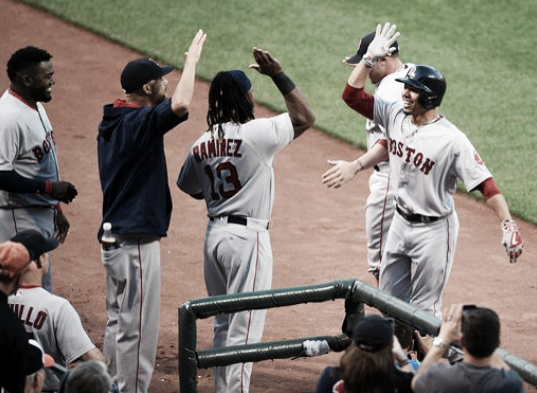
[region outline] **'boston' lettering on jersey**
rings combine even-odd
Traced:
[[[413,162],[416,167],[422,172],[426,175],[428,175],[431,169],[432,169],[436,162],[424,157],[423,153],[419,152],[417,154],[415,148],[406,147],[403,142],[398,142],[397,140],[389,138],[389,150],[390,154],[396,155],[399,157],[405,156],[405,161],[408,163]]]
[[[242,139],[225,139],[225,138],[218,140],[212,137],[210,140],[201,142],[198,146],[194,146],[192,150],[194,156],[197,162],[200,162],[208,158],[217,157],[242,157],[240,150]]]
[[[10,304],[10,307],[13,313],[20,319],[22,323],[31,326],[39,331],[41,329],[48,316],[46,312],[40,311],[35,314],[33,319],[32,316],[34,309],[33,307],[25,308],[25,305],[17,304]]]

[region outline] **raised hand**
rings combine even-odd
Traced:
[[[366,53],[363,58],[364,63],[368,66],[371,67],[375,65],[377,61],[390,55],[396,48],[391,46],[397,39],[399,37],[400,33],[396,31],[397,26],[388,22],[382,27],[378,23],[375,37],[370,44]]]
[[[268,52],[259,48],[255,47],[252,50],[255,62],[257,63],[250,64],[248,67],[254,69],[262,74],[266,75],[271,77],[280,73],[283,72],[283,69],[280,62]]]
[[[203,45],[208,35],[200,29],[195,36],[188,50],[185,54],[187,57],[187,59],[195,61],[197,63],[199,60],[203,47]]]

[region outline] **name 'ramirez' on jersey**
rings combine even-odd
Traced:
[[[294,134],[289,115],[285,113],[275,117],[256,119],[244,124],[225,123],[225,138],[219,140],[213,136],[218,133],[205,132],[193,145],[179,176],[178,183],[181,189],[191,195],[202,193],[205,199],[209,216],[216,217],[224,215],[238,214],[269,221],[274,197],[274,187],[272,162],[275,154],[291,142]]]

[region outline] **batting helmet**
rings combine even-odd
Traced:
[[[426,109],[431,109],[440,106],[447,87],[446,81],[442,73],[434,68],[426,65],[417,65],[409,69],[405,78],[397,78],[396,80],[414,88],[421,92],[418,102]]]

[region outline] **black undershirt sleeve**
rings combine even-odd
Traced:
[[[46,182],[42,180],[37,180],[24,177],[13,171],[0,171],[0,189],[5,191],[17,193],[45,193],[45,186]]]

